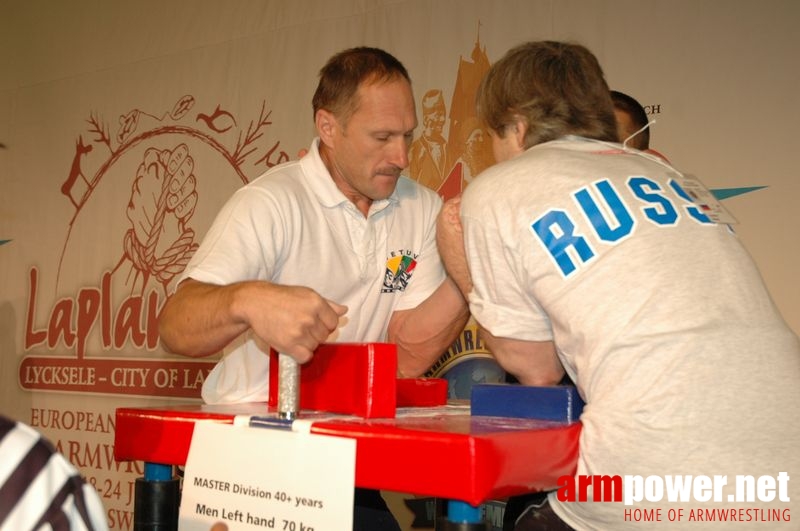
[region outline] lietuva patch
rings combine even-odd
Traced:
[[[382,293],[390,293],[405,290],[407,285],[410,280],[417,263],[416,258],[418,255],[407,250],[405,251],[393,251],[387,260],[383,286],[381,290]]]

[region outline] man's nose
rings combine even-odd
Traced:
[[[409,166],[409,156],[410,142],[405,137],[401,137],[391,143],[389,163],[401,169],[404,169]]]

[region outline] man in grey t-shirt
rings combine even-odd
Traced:
[[[485,331],[485,343],[502,366],[526,385],[554,385],[567,373],[585,400],[577,476],[634,478],[627,485],[631,505],[611,502],[603,492],[588,492],[587,501],[573,500],[558,490],[506,523],[515,531],[549,529],[642,529],[642,522],[628,516],[634,509],[663,516],[658,528],[722,529],[736,519],[737,528],[760,527],[767,514],[770,529],[792,526],[790,508],[799,509],[800,492],[790,482],[800,471],[800,343],[774,306],[755,265],[729,226],[714,222],[703,207],[692,202],[684,176],[662,160],[616,142],[616,127],[607,84],[596,58],[581,45],[537,41],[514,48],[491,67],[478,92],[478,112],[489,128],[497,164],[477,177],[459,200],[445,204],[436,233],[446,267],[468,297],[472,314]],[[653,487],[645,498],[635,478],[662,485],[700,478],[683,504]],[[772,486],[751,499],[742,496],[747,478]],[[669,509],[682,510],[682,518],[668,519]],[[704,489],[704,479],[717,481],[718,489]]]

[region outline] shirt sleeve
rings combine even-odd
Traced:
[[[468,298],[471,311],[476,320],[494,336],[532,341],[545,341],[553,339],[551,324],[547,315],[532,295],[532,291],[525,281],[524,264],[515,241],[510,243],[497,227],[482,222],[461,212],[467,260],[473,283],[473,289]]]
[[[290,224],[280,220],[282,210],[278,201],[263,189],[246,187],[236,192],[221,209],[181,276],[180,281],[190,278],[213,284],[224,285],[243,280],[265,280],[270,278],[284,244],[290,236],[285,233]]]

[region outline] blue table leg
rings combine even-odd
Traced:
[[[483,518],[480,506],[473,506],[465,502],[454,500],[449,500],[447,507],[447,517],[443,531],[489,531],[488,525]]]
[[[173,468],[171,465],[167,465],[155,463],[148,463],[144,463],[144,479],[147,481],[167,481],[173,479]]]
[[[144,477],[136,479],[135,490],[133,531],[177,531],[180,500],[180,479],[173,476],[173,466],[154,463],[144,463]]]

